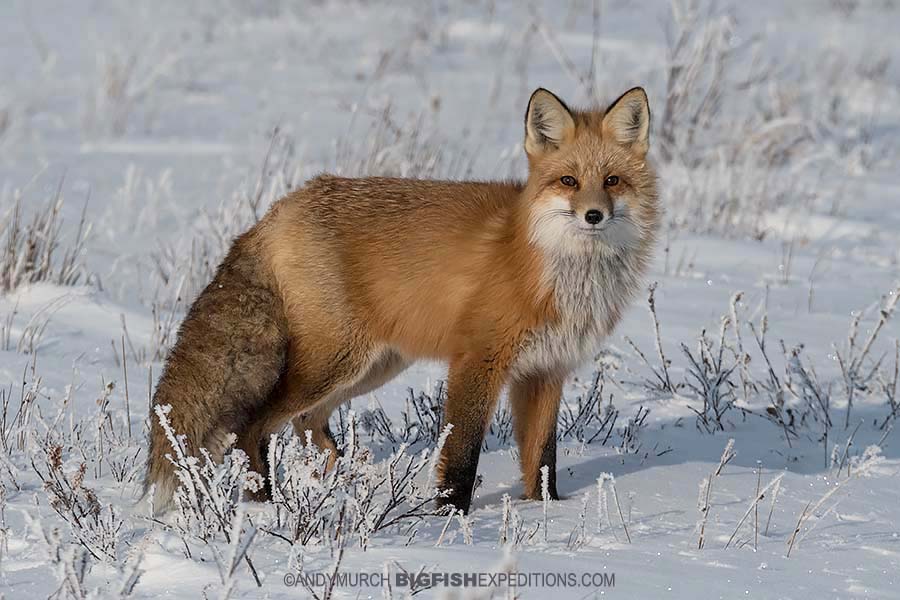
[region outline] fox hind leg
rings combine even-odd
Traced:
[[[327,467],[331,468],[339,455],[339,450],[329,425],[329,419],[334,409],[344,402],[378,388],[404,370],[408,364],[401,355],[391,350],[384,350],[380,352],[346,352],[334,354],[342,359],[323,372],[337,375],[330,378],[324,375],[316,378],[296,372],[286,371],[265,410],[256,417],[238,437],[238,446],[250,456],[250,468],[265,476],[267,492],[271,489],[270,468],[268,462],[270,434],[278,433],[290,419],[295,433],[305,442],[307,429],[311,432],[312,442],[321,450],[330,452]],[[256,494],[256,499],[262,499],[268,494]]]
[[[335,461],[340,453],[329,425],[329,419],[334,410],[347,401],[374,391],[395,377],[408,367],[408,362],[403,356],[394,350],[386,349],[376,354],[363,371],[361,377],[351,384],[338,388],[325,400],[310,410],[295,417],[292,422],[295,435],[306,441],[306,430],[311,432],[312,442],[321,450],[330,450],[331,454],[328,463],[329,468],[333,467]]]
[[[339,454],[337,444],[329,425],[329,418],[335,408],[341,403],[330,399],[313,409],[295,417],[292,421],[294,434],[298,436],[306,443],[308,431],[312,443],[322,452],[329,452],[327,467],[332,468]]]

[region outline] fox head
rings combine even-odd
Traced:
[[[532,93],[525,118],[525,148],[529,165],[529,175],[524,198],[527,204],[529,240],[544,251],[559,253],[605,252],[618,254],[647,249],[653,239],[659,220],[654,172],[648,162],[650,114],[647,96],[642,88],[633,88],[622,95],[605,110],[574,111],[551,92],[541,88]]]

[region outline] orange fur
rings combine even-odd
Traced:
[[[441,483],[454,490],[447,501],[468,511],[481,441],[503,387],[510,383],[527,497],[537,497],[536,475],[543,464],[555,468],[555,422],[564,378],[617,323],[646,269],[658,223],[654,174],[646,160],[646,95],[633,89],[607,110],[573,112],[548,92],[540,89],[532,98],[526,118],[527,182],[459,182],[382,178],[347,179],[323,175],[273,205],[268,213],[243,239],[260,273],[266,273],[277,314],[272,317],[285,341],[272,351],[284,354],[281,374],[264,396],[252,401],[237,421],[224,421],[216,416],[230,407],[214,406],[210,416],[196,415],[197,407],[178,398],[167,375],[182,368],[172,361],[188,361],[193,341],[178,340],[154,401],[173,405],[173,422],[190,423],[197,439],[206,440],[222,427],[233,427],[254,468],[265,470],[262,448],[267,436],[293,417],[296,431],[311,430],[316,444],[336,451],[326,422],[336,405],[380,386],[413,361],[426,358],[450,363],[446,420],[454,426],[441,459]],[[588,210],[601,210],[608,222],[592,229],[584,221]],[[165,478],[154,466],[161,445],[157,442],[148,483]],[[575,178],[575,186],[563,183],[565,175]]]

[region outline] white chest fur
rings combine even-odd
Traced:
[[[600,343],[615,327],[624,309],[640,287],[641,275],[639,266],[626,257],[605,252],[560,257],[548,265],[547,279],[553,290],[559,320],[539,327],[527,333],[521,344],[512,372],[521,375],[548,370],[571,370],[588,359],[598,348]]]

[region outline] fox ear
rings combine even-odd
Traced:
[[[539,88],[531,94],[525,119],[525,149],[529,156],[538,156],[548,151],[553,150],[572,140],[575,132],[575,122],[567,106],[557,97],[546,89]]]
[[[650,114],[647,95],[641,87],[635,87],[625,93],[612,103],[606,112],[602,122],[602,135],[611,137],[620,144],[630,147],[641,156],[645,155],[649,149],[649,136]]]

